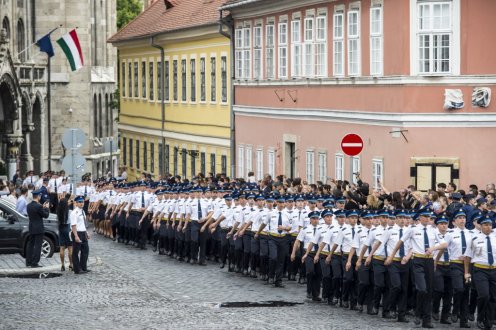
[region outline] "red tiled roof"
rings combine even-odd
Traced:
[[[227,0],[229,1],[225,1],[224,5],[220,8],[224,8],[228,9],[234,7],[240,6],[242,5],[249,4],[262,1],[263,0]]]
[[[224,4],[226,0],[168,0],[174,7],[167,9],[166,8],[163,0],[158,0],[152,4],[143,12],[132,21],[107,40],[111,43],[136,39],[149,36],[160,33],[216,23],[219,18],[219,7]]]

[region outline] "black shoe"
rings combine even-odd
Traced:
[[[65,271],[65,265],[62,265],[61,267],[61,271]]]
[[[439,313],[432,313],[432,319],[436,320],[434,321],[439,321],[440,317],[439,318]]]
[[[475,317],[473,313],[470,313],[468,316],[468,320],[473,322],[475,319]]]
[[[370,315],[378,315],[378,309],[377,309],[374,307],[371,312]]]
[[[359,305],[357,308],[357,309],[360,313],[363,312],[364,308],[363,305]]]
[[[459,318],[458,315],[454,314],[452,314],[451,317],[451,322],[453,323],[457,323]]]
[[[269,284],[276,284],[275,281],[275,279],[273,278],[269,278],[268,280]]]
[[[207,266],[207,263],[204,261],[202,261],[198,263],[198,265],[203,266]]]
[[[483,321],[477,321],[477,327],[480,329],[485,329],[485,326]]]
[[[285,286],[280,282],[278,282],[274,284],[276,288],[284,288]]]
[[[420,327],[422,322],[420,318],[419,317],[415,317],[414,322],[415,327]]]
[[[458,327],[463,328],[471,328],[471,326],[467,323],[460,323],[460,326]]]
[[[342,307],[347,308],[345,309],[349,308],[349,302],[348,301],[344,301],[342,305]]]
[[[296,281],[296,275],[292,274],[289,276],[289,281]]]
[[[422,328],[433,328],[435,327],[431,324],[433,323],[427,322],[422,324]]]
[[[153,247],[152,251],[155,252],[157,251],[157,247],[155,245],[154,248]]]
[[[350,310],[357,311],[359,311],[360,310],[358,306],[354,305],[352,306],[350,306]],[[363,308],[362,309],[363,311]]]
[[[190,262],[189,263],[193,265],[199,262],[196,261],[198,260],[192,259],[188,261]]]
[[[86,269],[81,271],[84,271],[82,272],[88,273],[92,271],[90,270]]]
[[[221,269],[225,268],[225,263],[222,263],[219,268]]]
[[[382,318],[387,319],[394,319],[397,317],[393,316],[390,312],[385,312],[382,314]]]
[[[26,267],[31,267],[31,264],[26,263]]]
[[[69,265],[69,270],[71,271],[75,270],[73,268],[73,266]]]
[[[246,269],[242,271],[242,275],[247,276],[249,275],[248,270]]]
[[[319,297],[312,297],[312,301],[317,302],[322,302],[322,299]]]
[[[255,270],[253,270],[250,272],[250,276],[253,278],[257,278],[257,274]]]
[[[307,293],[306,297],[309,299],[312,299],[312,294],[311,293]]]
[[[234,268],[230,266],[228,268],[228,272],[234,272]]]
[[[44,266],[37,264],[36,264],[32,264],[31,267],[34,268],[40,268]]]
[[[140,247],[141,250],[146,250],[148,249],[144,246]],[[155,252],[155,251],[154,250],[154,252]]]
[[[452,323],[447,317],[443,317],[442,319],[441,317],[440,324],[444,324],[451,325]]]
[[[398,316],[397,322],[403,323],[407,323],[409,322],[407,318],[404,316]]]
[[[332,306],[336,306],[338,303],[338,298],[334,297],[333,296],[331,303]]]

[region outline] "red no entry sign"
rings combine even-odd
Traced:
[[[359,155],[363,148],[363,141],[361,137],[359,135],[355,134],[346,134],[348,135],[344,136],[341,142],[341,146],[342,150],[346,155],[350,156],[354,156]]]

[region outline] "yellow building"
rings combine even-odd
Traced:
[[[119,120],[121,164],[127,166],[128,175],[131,180],[138,177],[143,173],[151,173],[153,177],[169,173],[189,178],[199,173],[225,173],[230,176],[230,105],[231,99],[230,40],[219,32],[219,8],[224,1],[191,0],[187,1],[156,1],[134,20],[109,39],[118,49],[120,60],[120,111]],[[162,96],[165,103],[165,114],[162,118]],[[166,85],[162,88],[162,73]],[[163,62],[161,51],[163,47]]]

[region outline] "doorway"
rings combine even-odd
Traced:
[[[285,148],[284,152],[285,156],[285,174],[287,178],[294,179],[296,175],[296,147],[294,142],[285,142]]]

